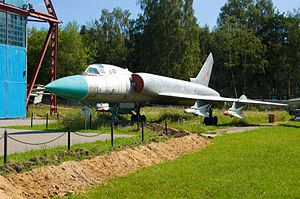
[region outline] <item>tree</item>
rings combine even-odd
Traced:
[[[231,81],[230,89],[234,90],[236,97],[243,94],[253,97],[255,88],[256,88],[259,81],[258,79],[252,77],[259,77],[259,74],[264,72],[265,63],[264,56],[265,48],[258,37],[257,38],[254,32],[247,23],[249,16],[246,14],[241,14],[239,10],[244,10],[243,13],[248,13],[244,11],[253,9],[252,1],[247,1],[247,3],[238,1],[229,1],[234,3],[227,3],[221,10],[222,10],[218,19],[218,28],[215,32],[217,43],[217,54],[223,56],[218,60],[225,73],[227,73],[227,77],[232,77],[225,80],[224,79],[225,85],[229,85],[229,81]],[[248,5],[248,9],[244,7]],[[232,8],[229,6],[235,6]]]
[[[38,61],[39,57],[41,51],[47,34],[47,30],[43,29],[38,31],[38,30],[33,27],[29,32],[28,36],[27,55],[27,67],[28,71],[27,74],[28,74],[27,78],[28,82],[31,80],[33,72]],[[50,63],[49,48],[48,48],[45,56],[43,61],[38,75],[36,81],[36,83],[45,84],[49,82],[50,80],[50,75],[49,77],[50,71]]]
[[[62,77],[71,75],[78,74],[84,71],[87,66],[88,55],[87,53],[88,49],[86,48],[78,31],[78,26],[74,23],[69,23],[65,26],[59,28],[58,39],[59,39],[58,52],[58,77]],[[41,50],[42,50],[42,46],[46,37],[47,33],[45,29],[38,31],[34,28],[32,28],[29,33],[28,42],[28,80],[30,80]],[[50,43],[49,45],[46,54],[37,78],[36,82],[41,84],[45,84],[49,83],[50,79],[49,75],[50,73]]]
[[[114,8],[112,12],[110,12],[106,9],[103,8],[101,16],[99,20],[95,20],[90,27],[83,26],[81,30],[81,34],[83,35],[85,41],[88,45],[91,52],[91,56],[93,61],[99,63],[107,63],[116,65],[121,66],[127,65],[128,61],[129,51],[128,44],[129,40],[130,24],[130,14],[128,10],[123,11],[119,8]]]
[[[59,30],[59,39],[58,52],[59,50],[58,57],[58,73],[59,77],[73,75],[82,73],[86,68],[88,65],[88,49],[84,43],[82,38],[78,31],[79,31],[79,29],[78,25],[74,22],[73,23],[69,23],[65,26]]]
[[[265,87],[270,96],[277,96],[281,98],[288,92],[283,91],[284,87],[284,79],[286,78],[287,64],[287,55],[285,50],[287,43],[287,31],[285,26],[286,20],[285,16],[277,11],[274,15],[266,18],[265,23],[262,27],[262,32],[263,32],[261,40],[266,47],[266,51],[265,56],[268,61],[268,65],[266,68],[266,75],[264,81],[266,82]]]
[[[293,94],[300,86],[300,33],[300,8],[297,9],[299,10],[295,10],[292,12],[288,13],[286,21],[287,37],[287,43],[285,51],[287,54],[287,83],[286,81],[287,89],[287,95],[289,98],[293,98],[292,93],[291,91],[294,90]],[[299,96],[299,92],[298,90],[298,94]]]
[[[192,6],[193,0],[166,0],[162,1],[154,0],[139,0],[143,13],[138,20],[136,28],[140,28],[135,32],[138,32],[138,36],[136,45],[137,55],[140,59],[136,63],[144,67],[145,71],[177,78],[187,79],[197,74],[200,64],[199,53],[200,55],[199,43],[198,39],[200,30],[196,22],[196,20]]]

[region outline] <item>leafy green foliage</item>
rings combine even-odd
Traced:
[[[134,64],[141,66],[143,71],[149,72],[182,79],[187,79],[197,74],[200,64],[199,55],[200,51],[199,46],[199,27],[198,27],[192,6],[192,0],[156,1],[158,0],[139,0],[143,13],[137,21],[138,26],[134,27],[138,30],[138,38],[135,42],[136,52],[136,56],[141,57]]]
[[[63,27],[59,27],[59,31],[58,60],[58,77],[62,77],[81,73],[84,71],[87,65],[88,57],[88,49],[84,43],[78,31],[78,27],[75,22],[73,23],[69,23]],[[47,31],[44,29],[38,31],[34,27],[29,31],[28,44],[28,80],[30,80],[38,59],[47,34]],[[47,84],[50,80],[49,73],[50,75],[50,43],[46,52],[45,57],[38,75],[36,83],[43,84]]]
[[[294,46],[300,39],[295,39],[294,35],[299,27],[299,15],[294,13],[292,19],[284,14],[280,14],[278,10],[275,12],[272,1],[264,0],[248,0],[244,1],[228,0],[222,8],[218,18],[218,26],[213,32],[216,37],[216,58],[221,67],[219,71],[224,72],[229,79],[222,79],[221,81],[229,86],[231,90],[235,90],[236,95],[246,94],[251,97],[268,98],[272,96],[277,96],[282,99],[284,96],[291,97],[291,89],[299,86],[298,80],[293,81],[294,85],[291,85],[292,71],[297,73],[298,64],[298,58],[299,48]],[[290,55],[291,49],[294,49],[293,57]],[[216,85],[221,87],[220,82]],[[291,25],[291,21],[293,21],[294,25]],[[294,28],[291,32],[291,26]],[[294,65],[293,69],[289,68]],[[221,56],[219,61],[219,54]]]
[[[98,20],[94,20],[90,27],[82,26],[81,34],[85,41],[89,46],[91,53],[90,55],[92,60],[97,63],[105,63],[112,64],[125,67],[126,65],[129,54],[130,49],[128,48],[130,25],[131,20],[129,19],[130,15],[128,10],[123,11],[119,8],[114,8],[112,12],[110,12],[106,9],[103,9],[101,16]]]
[[[276,96],[280,99],[295,97],[299,96],[300,78],[300,44],[299,30],[300,18],[299,9],[292,12],[282,13],[275,9],[272,0],[228,0],[221,9],[218,18],[216,27],[210,29],[208,26],[200,27],[197,23],[192,5],[194,0],[138,0],[141,10],[137,19],[130,19],[130,11],[115,7],[112,11],[103,9],[99,18],[92,21],[87,25],[83,25],[79,31],[75,22],[59,28],[59,52],[58,59],[59,77],[81,73],[90,63],[106,63],[128,68],[133,72],[148,72],[186,80],[197,75],[209,53],[213,52],[215,62],[210,86],[219,91],[222,96],[238,97],[243,94],[251,98],[257,98],[264,99]],[[33,28],[29,31],[28,46],[28,70],[29,80],[39,56],[47,31],[43,30],[37,30]],[[50,58],[48,50],[36,83],[49,83]]]

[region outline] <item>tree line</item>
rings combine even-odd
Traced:
[[[75,22],[59,27],[58,73],[59,77],[81,73],[90,63],[107,63],[126,68],[133,72],[147,72],[186,80],[197,75],[209,53],[212,52],[214,57],[214,67],[210,86],[219,91],[221,95],[238,97],[243,94],[252,98],[271,98],[275,96],[279,99],[299,97],[300,81],[300,9],[295,9],[287,13],[281,13],[275,9],[272,0],[228,0],[221,9],[217,21],[217,25],[211,29],[207,25],[200,27],[194,14],[193,6],[193,0],[138,0],[142,12],[134,19],[130,18],[130,12],[117,7],[110,11],[103,8],[100,18],[79,27]],[[37,30],[33,28],[29,31],[28,44],[28,76],[29,80],[48,30]],[[37,82],[44,84],[49,83],[50,57],[49,51],[44,60]]]

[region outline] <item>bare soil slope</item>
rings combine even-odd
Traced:
[[[19,174],[11,174],[5,178],[5,177],[0,176],[0,198],[47,198],[57,196],[63,196],[70,192],[75,192],[99,183],[113,177],[117,177],[137,171],[141,168],[169,160],[173,160],[177,158],[182,154],[198,151],[212,143],[210,140],[197,135],[190,135],[172,139],[162,143],[152,143],[144,146],[140,146],[132,149],[127,149],[117,152],[113,152],[89,160],[85,160],[78,162],[66,162],[58,166],[50,166],[34,169],[34,170]]]

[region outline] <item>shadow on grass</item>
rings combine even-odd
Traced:
[[[166,120],[173,122],[177,122],[183,120],[188,120],[192,119],[192,116],[190,115],[186,115],[188,114],[184,115],[175,113],[165,113],[161,115],[158,119],[153,121],[153,122],[160,123]]]
[[[196,119],[194,115],[190,115],[184,114],[186,115],[181,114],[171,113],[163,113],[165,114],[161,114],[161,115],[157,120],[153,120],[152,122],[161,123],[165,121],[166,120],[169,122],[173,123],[180,122],[184,120],[187,121]],[[251,124],[244,120],[238,120],[234,121],[226,122],[219,121],[219,122],[217,126],[213,125],[206,126],[209,127],[215,127],[218,129],[222,128],[237,127],[256,126],[258,125],[256,124]],[[198,117],[196,118],[203,121],[204,119],[204,117]],[[200,125],[201,125],[205,126],[202,121]]]
[[[91,127],[90,124],[90,117],[86,118],[80,115],[78,115],[72,118],[65,118],[59,121],[58,121],[62,127],[61,131],[62,130],[66,130],[69,126],[70,127],[72,131],[80,131],[85,130],[85,124],[87,128],[87,130],[96,130],[106,128],[110,128],[111,122],[112,124],[112,119],[110,114],[100,114],[102,115],[97,115],[92,118]],[[118,116],[119,122],[118,127],[125,127],[132,126],[131,120],[130,122],[125,115],[120,115]]]
[[[294,128],[300,128],[300,126],[288,124],[280,124],[279,126],[287,127]]]
[[[244,121],[235,121],[233,122],[222,124],[217,125],[220,127],[224,126],[222,127],[240,127],[253,126],[257,126],[257,124],[251,124]]]

